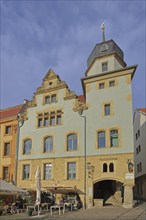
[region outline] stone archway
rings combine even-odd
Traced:
[[[95,183],[94,182],[93,189],[93,197],[94,201],[104,200],[103,201],[103,205],[122,205],[123,191],[123,183],[120,182],[115,180],[111,180],[105,179],[107,180],[102,180]]]

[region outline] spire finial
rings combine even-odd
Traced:
[[[105,31],[104,23],[104,21],[101,25],[102,35],[102,42],[106,41],[105,40],[105,34],[104,29]]]

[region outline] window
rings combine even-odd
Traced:
[[[11,134],[11,126],[6,126],[5,129],[5,134]]]
[[[136,154],[140,153],[141,151],[141,145],[139,145],[136,149]]]
[[[52,152],[53,150],[53,137],[51,136],[46,138],[45,137],[44,144],[44,153],[48,152]]]
[[[57,115],[57,119],[56,124],[61,124],[61,115]]]
[[[30,165],[23,165],[23,180],[28,180],[30,176]]]
[[[45,96],[45,104],[54,103],[57,101],[56,94],[52,94],[54,95],[49,95]]]
[[[8,167],[3,167],[3,178],[4,180],[8,180],[9,178],[9,171]]]
[[[114,87],[115,85],[115,81],[114,80],[109,82],[109,87]]]
[[[105,162],[103,165],[103,172],[107,172],[107,164]]]
[[[75,134],[71,134],[67,136],[67,151],[76,150],[77,150],[77,135]]]
[[[48,118],[44,118],[44,126],[49,126],[49,119]]]
[[[62,110],[56,110],[58,111],[47,112],[40,114],[39,113],[37,117],[38,123],[37,121],[38,127],[38,128],[43,127],[45,127],[57,125],[61,125],[62,121],[62,114],[63,114]]]
[[[45,103],[47,104],[51,102],[50,96],[46,96],[45,99]]]
[[[99,133],[98,131],[98,148],[104,148],[105,146],[105,132],[104,131],[100,131]]]
[[[140,130],[138,130],[137,135],[139,138],[140,134]]]
[[[43,119],[42,118],[38,118],[38,127],[42,127],[43,125]]]
[[[72,163],[68,163],[68,167],[66,168],[68,168],[67,175],[67,179],[76,179],[76,163],[74,162],[70,162]]]
[[[109,172],[114,172],[114,164],[112,163],[110,163],[109,168]]]
[[[48,180],[52,178],[52,164],[48,163],[50,164],[44,164],[44,180]]]
[[[9,156],[10,154],[10,142],[6,143],[4,145],[4,156]]]
[[[52,95],[51,98],[51,102],[56,102],[56,95]]]
[[[55,125],[55,116],[51,116],[50,119],[50,125]]]
[[[106,62],[104,63],[102,63],[102,72],[104,72],[108,70],[108,63]]]
[[[105,104],[104,107],[104,112],[105,116],[110,115],[110,104]]]
[[[110,131],[110,146],[113,147],[117,147],[118,145],[118,131],[117,130],[114,130]]]
[[[105,83],[99,83],[99,89],[103,89],[105,87]]]
[[[32,147],[32,143],[31,139],[28,139],[24,141],[23,154],[30,154],[31,152]]]
[[[143,171],[142,170],[142,163],[140,161],[139,166],[139,172]]]

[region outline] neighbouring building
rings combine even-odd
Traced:
[[[51,68],[46,75],[41,85],[35,92],[32,100],[27,102],[25,109],[21,113],[19,120],[20,126],[17,179],[17,185],[26,188],[35,189],[35,173],[38,166],[41,168],[41,176],[42,188],[48,189],[53,186],[59,187],[73,187],[87,193],[81,196],[84,206],[99,205],[99,203],[108,204],[123,204],[123,207],[129,208],[133,206],[134,167],[134,154],[133,131],[131,82],[137,65],[127,66],[124,60],[124,56],[123,52],[117,44],[112,40],[105,41],[103,32],[103,39],[101,43],[96,44],[87,61],[87,69],[84,76],[81,80],[83,89],[83,95],[79,96],[69,89],[67,85]]]
[[[146,200],[146,108],[139,108],[134,111],[134,140],[135,158],[135,197],[138,199]]]
[[[17,115],[20,111],[22,109],[22,105],[19,105],[17,106],[1,110],[0,111],[0,178],[9,182],[14,182],[15,171],[16,157],[16,152],[17,132]]]

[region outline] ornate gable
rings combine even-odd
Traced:
[[[43,80],[43,82],[54,79],[60,77],[51,69],[50,68]]]

